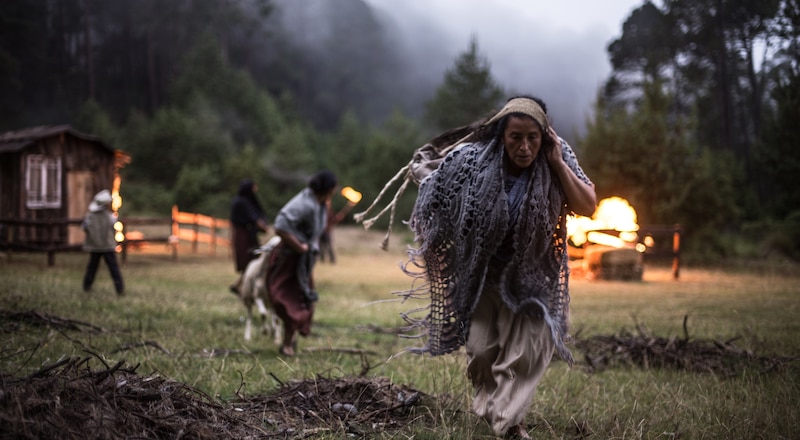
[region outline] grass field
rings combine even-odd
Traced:
[[[338,264],[317,264],[316,272],[319,301],[312,335],[299,341],[299,355],[290,359],[280,356],[273,341],[257,333],[249,343],[243,340],[244,308],[226,288],[235,278],[232,260],[225,249],[211,257],[202,247],[197,255],[182,247],[176,263],[160,244],[130,253],[124,271],[127,295],[117,298],[104,265],[91,292],[82,292],[81,280],[87,257],[83,254],[58,254],[55,267],[47,267],[45,254],[14,254],[0,259],[0,310],[7,313],[33,311],[92,324],[103,331],[65,331],[6,320],[0,321],[0,373],[24,377],[64,357],[89,356],[139,365],[138,373],[162,375],[197,388],[224,402],[238,395],[265,395],[283,383],[312,377],[381,376],[437,397],[434,421],[376,435],[380,438],[491,438],[489,427],[469,414],[470,387],[466,379],[463,352],[435,358],[402,353],[404,349],[421,342],[398,337],[392,330],[404,324],[398,314],[421,304],[400,303],[391,292],[408,288],[410,280],[399,270],[406,244],[395,236],[387,253],[377,249],[382,235],[348,227],[337,229]],[[729,341],[754,355],[784,359],[779,368],[768,370],[754,362],[730,375],[618,365],[591,374],[573,346],[578,364],[570,370],[563,361],[554,360],[542,381],[527,420],[533,438],[660,439],[800,439],[800,379],[800,345],[800,274],[792,270],[711,270],[682,268],[679,281],[674,281],[668,267],[647,266],[641,282],[592,281],[572,278],[572,332],[582,338],[645,328],[649,335],[684,337],[684,316],[692,340]],[[346,438],[344,433],[329,433],[320,438]]]

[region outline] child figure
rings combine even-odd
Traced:
[[[87,292],[91,289],[101,258],[105,261],[113,280],[116,292],[118,296],[124,295],[124,286],[122,276],[116,258],[116,245],[114,225],[116,219],[111,210],[112,196],[108,190],[103,190],[96,194],[89,206],[87,215],[82,223],[82,227],[87,236],[82,249],[90,253],[90,257],[83,281],[83,290]]]

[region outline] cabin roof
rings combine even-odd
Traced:
[[[100,140],[98,137],[79,132],[69,125],[63,124],[61,125],[51,125],[31,127],[17,130],[0,133],[0,153],[8,153],[17,152],[33,144],[39,140],[65,133],[69,134],[77,138],[89,141],[95,142],[107,150],[113,152],[113,149]]]

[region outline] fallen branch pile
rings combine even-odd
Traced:
[[[55,438],[74,439],[170,438],[211,438],[232,437],[243,438],[255,431],[247,422],[232,415],[203,393],[184,384],[156,376],[144,377],[136,373],[136,367],[127,367],[120,363],[104,369],[96,370],[89,369],[89,358],[68,358],[19,380],[4,377],[2,381],[3,394],[0,403],[0,430],[6,438],[27,439]]]
[[[24,378],[0,377],[0,437],[19,439],[57,438],[62,439],[119,439],[142,438],[154,439],[263,438],[303,438],[314,433],[328,431],[335,433],[356,432],[361,436],[405,425],[415,417],[414,408],[424,396],[413,389],[393,385],[385,378],[368,379],[364,378],[319,379],[286,384],[270,395],[251,398],[239,397],[230,404],[219,403],[202,392],[187,385],[158,376],[142,376],[136,373],[137,366],[129,367],[121,363],[98,370],[89,368],[90,358],[68,358],[40,370]]]
[[[346,350],[362,356],[363,370],[360,376],[333,379],[322,377],[286,383],[273,376],[281,386],[271,394],[252,397],[239,395],[231,402],[219,402],[193,387],[155,375],[142,376],[122,361],[110,367],[97,355],[104,368],[90,368],[91,358],[68,358],[41,368],[26,377],[16,378],[0,371],[0,438],[27,439],[51,438],[84,440],[146,438],[150,439],[263,438],[308,438],[320,434],[341,437],[372,438],[379,432],[400,430],[415,422],[431,427],[441,414],[431,410],[443,403],[414,389],[393,384],[386,377],[368,378],[367,350]],[[690,339],[684,317],[684,337],[654,337],[637,324],[638,335],[624,331],[616,335],[576,339],[575,346],[584,353],[587,368],[594,373],[617,365],[641,368],[666,368],[733,376],[748,368],[768,372],[800,358],[757,356],[734,345],[732,340],[721,342]],[[65,330],[98,332],[100,328],[83,322],[59,318],[36,312],[0,312],[1,331],[14,332],[19,322]],[[170,356],[169,351],[153,340],[123,345],[115,353],[145,346],[155,347]],[[234,351],[212,350],[203,356],[230,355]]]
[[[652,336],[643,328],[637,324],[637,335],[624,330],[616,335],[599,335],[584,339],[576,339],[575,346],[584,353],[584,358],[589,372],[598,372],[613,366],[623,366],[636,367],[644,369],[659,368],[677,369],[692,372],[706,372],[719,374],[728,377],[733,376],[748,368],[754,368],[763,372],[768,372],[800,358],[794,357],[773,357],[757,356],[750,351],[739,348],[733,343],[737,338],[721,341],[692,340],[689,336],[687,325],[688,315],[683,320],[684,338],[674,336],[667,338]]]
[[[368,438],[371,433],[403,427],[416,418],[424,417],[428,412],[417,414],[414,407],[428,397],[417,390],[392,384],[387,378],[375,378],[357,377],[345,379],[319,378],[285,384],[277,391],[269,395],[237,400],[232,403],[237,410],[262,414],[266,411],[264,423],[287,436],[325,432],[345,433]]]

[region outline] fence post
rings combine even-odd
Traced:
[[[681,229],[679,224],[675,224],[673,227],[673,267],[672,265],[673,273],[673,277],[675,280],[679,279],[680,267],[680,241]]]
[[[215,254],[216,240],[216,229],[217,227],[216,222],[216,218],[212,217],[210,219],[210,240],[209,247],[210,251],[209,254],[214,257]]]
[[[58,226],[57,224],[49,220],[46,224],[50,227],[46,228],[48,232],[48,245],[47,256],[48,266],[53,267],[55,264],[55,235],[58,234],[53,232]]]
[[[172,218],[171,235],[168,239],[172,248],[172,257],[175,262],[178,258],[178,250],[180,238],[180,229],[178,220],[179,214],[179,210],[177,205],[173,205],[172,210]]]

